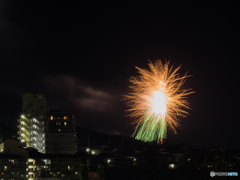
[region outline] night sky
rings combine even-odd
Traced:
[[[113,4],[90,1],[77,3],[54,1],[14,1],[6,0],[0,2],[0,20],[1,104],[1,121],[7,121],[9,125],[16,126],[22,109],[22,95],[26,92],[45,94],[50,109],[62,110],[76,114],[78,125],[102,132],[127,135],[131,135],[135,128],[127,123],[128,117],[123,116],[127,107],[121,100],[123,95],[128,93],[129,77],[138,75],[135,67],[148,68],[148,58],[152,61],[159,59],[163,60],[168,59],[174,67],[183,64],[179,74],[183,75],[186,71],[193,76],[186,81],[183,88],[192,88],[197,93],[187,96],[191,105],[190,116],[181,119],[182,129],[177,129],[178,134],[174,135],[170,130],[168,134],[169,142],[181,142],[194,147],[201,147],[218,146],[240,148],[240,123],[238,114],[239,110],[239,31],[239,11],[236,4],[225,3],[221,4],[189,3],[172,3],[167,5],[147,4],[142,4],[130,2],[124,4],[120,1]]]

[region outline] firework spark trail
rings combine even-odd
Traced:
[[[186,100],[186,96],[195,92],[189,91],[192,89],[187,89],[179,90],[189,76],[187,73],[181,77],[177,72],[180,68],[180,66],[174,69],[172,65],[169,69],[169,65],[170,61],[166,61],[166,63],[162,64],[161,60],[157,60],[154,64],[150,61],[149,65],[150,71],[136,67],[140,75],[137,77],[131,77],[129,81],[133,84],[129,87],[131,91],[129,94],[124,96],[124,100],[127,100],[128,107],[130,108],[126,111],[129,116],[135,119],[132,124],[137,124],[134,132],[132,136],[139,140],[145,141],[152,141],[157,140],[159,142],[166,138],[167,134],[167,127],[171,128],[176,134],[176,127],[181,127],[179,123],[178,117],[184,117],[189,113],[182,109],[185,108],[190,109],[188,101]]]

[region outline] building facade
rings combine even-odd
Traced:
[[[75,124],[76,120],[75,119],[74,114],[61,112],[62,111],[50,111],[45,115],[43,117],[44,127],[46,139],[45,143],[46,147],[46,153],[49,154],[60,154],[58,153],[65,154],[75,154],[77,151],[77,145],[76,128]]]
[[[76,179],[77,180],[81,179],[81,173],[83,165],[83,159],[87,158],[80,154],[73,154],[75,155],[67,154],[46,154],[40,153],[34,148],[22,148],[20,142],[15,140],[9,139],[0,144],[0,147],[4,149],[0,154],[0,179],[3,180],[44,180],[42,179],[49,180],[72,180]]]
[[[33,155],[29,157],[23,157],[12,154],[0,154],[0,172],[1,172],[0,176],[1,180],[36,180],[40,179],[51,180],[72,180],[76,179],[77,180],[81,179],[82,162],[82,158],[72,155],[67,155],[63,156],[59,155],[45,155],[47,154],[39,155]]]
[[[37,94],[35,97],[34,95],[30,93],[26,93],[23,97],[23,110],[21,114],[20,119],[18,119],[18,132],[19,136],[18,138],[22,143],[26,142],[26,147],[32,147],[36,149],[41,153],[45,153],[45,141],[44,126],[43,122],[39,120],[39,116],[48,112],[47,106],[46,99],[43,94]]]

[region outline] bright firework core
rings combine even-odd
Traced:
[[[164,118],[167,111],[167,98],[162,90],[158,90],[160,91],[154,91],[153,96],[153,98],[151,98],[151,102],[152,108],[153,113],[158,116]]]
[[[149,66],[149,70],[136,67],[140,75],[136,77],[131,77],[130,81],[131,85],[129,86],[130,90],[129,94],[124,96],[128,103],[129,109],[126,111],[130,117],[134,118],[133,124],[137,124],[134,132],[132,136],[139,140],[147,142],[156,141],[162,143],[162,140],[167,138],[167,128],[172,129],[176,135],[176,127],[182,127],[179,123],[178,117],[184,117],[189,113],[185,109],[190,109],[188,101],[186,100],[186,96],[194,92],[189,89],[180,89],[187,77],[187,73],[181,77],[177,72],[180,68],[179,66],[173,70],[173,66],[169,66],[169,60],[164,65],[159,59],[153,63],[150,60]]]

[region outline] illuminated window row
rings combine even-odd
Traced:
[[[61,123],[60,122],[56,122],[56,125],[61,125]],[[67,122],[64,122],[64,126],[68,125],[67,124]]]
[[[58,117],[50,116],[50,120],[57,119],[61,119],[61,117]],[[68,116],[63,116],[63,120],[68,120],[69,119]]]

